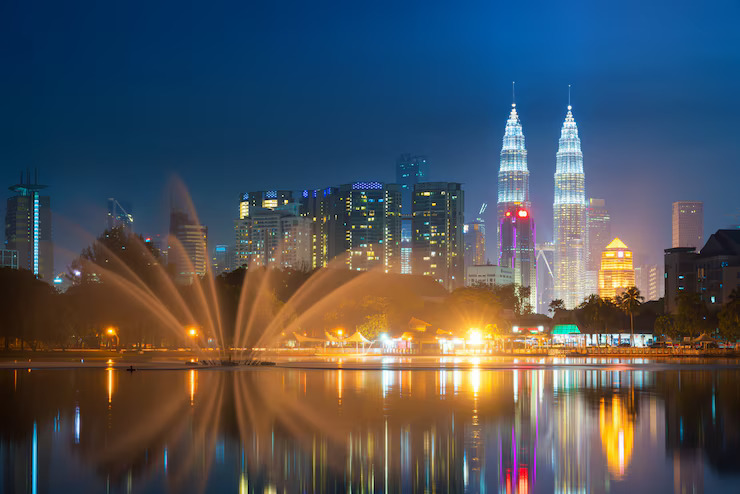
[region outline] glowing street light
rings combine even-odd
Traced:
[[[481,331],[478,329],[471,329],[468,334],[468,338],[467,343],[471,345],[483,345],[483,337]]]
[[[112,326],[110,326],[105,330],[105,334],[106,334],[109,341],[115,338],[115,346],[118,347],[119,345],[119,336],[118,336],[116,328]]]

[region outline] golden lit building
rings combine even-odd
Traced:
[[[601,267],[599,271],[599,296],[603,298],[613,298],[615,297],[630,287],[635,286],[635,273],[633,263],[633,253],[619,238],[615,238],[605,249],[602,253],[601,258]]]

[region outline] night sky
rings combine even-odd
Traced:
[[[705,234],[740,221],[737,190],[740,174],[740,2],[729,1],[494,2],[316,1],[166,2],[162,1],[74,2],[8,0],[0,4],[0,183],[15,184],[20,169],[37,166],[52,198],[57,272],[90,240],[80,232],[98,235],[103,229],[107,196],[133,202],[137,232],[151,234],[167,230],[168,184],[177,175],[188,185],[212,243],[232,243],[239,191],[317,188],[363,179],[394,180],[394,163],[400,153],[427,154],[433,180],[464,182],[469,219],[484,200],[494,206],[501,140],[511,101],[511,80],[517,81],[517,104],[528,146],[533,211],[540,241],[551,238],[555,153],[567,102],[567,84],[573,84],[572,104],[582,140],[587,196],[605,198],[613,217],[613,230],[647,262],[662,262],[662,249],[670,246],[671,201],[705,200]]]

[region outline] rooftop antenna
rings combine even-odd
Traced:
[[[512,81],[512,107],[514,107],[516,106],[515,99],[515,81]]]
[[[569,84],[568,87],[568,110],[570,110],[572,109],[571,102],[571,84]]]

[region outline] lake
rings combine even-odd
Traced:
[[[431,492],[516,493],[585,492],[601,493],[740,492],[740,369],[736,364],[723,366],[709,360],[680,363],[622,359],[522,360],[422,360],[386,359],[375,362],[347,359],[280,363],[275,367],[226,369],[141,369],[129,373],[123,367],[0,369],[0,492],[14,492]]]

